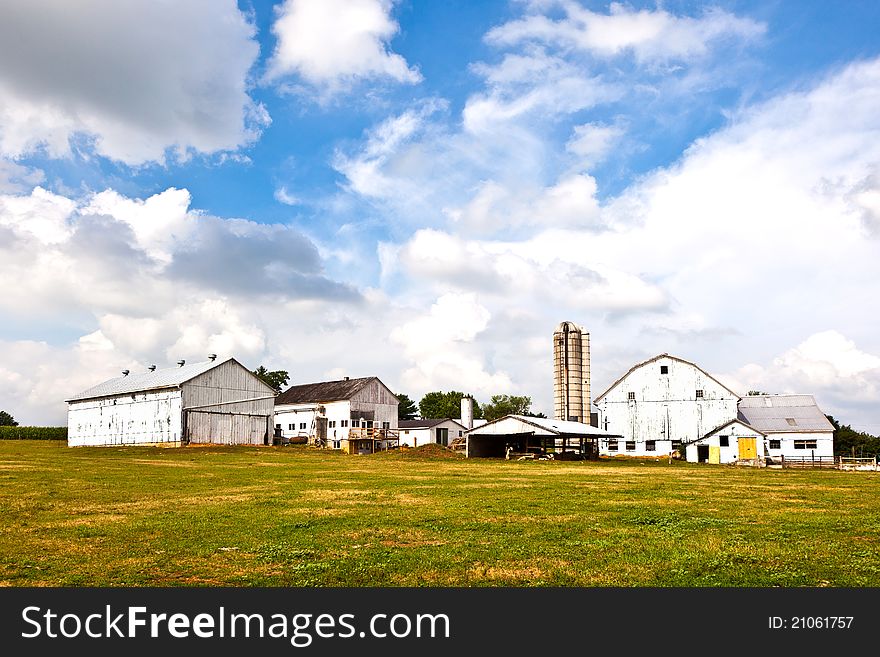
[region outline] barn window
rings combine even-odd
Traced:
[[[608,443],[608,450],[611,451],[617,451],[618,449],[618,441],[616,440],[609,440]]]
[[[300,430],[305,430],[307,425],[306,424],[305,422],[301,422],[299,426]]]
[[[702,389],[698,389],[694,392],[696,393],[696,398],[703,398],[703,391]]]
[[[652,440],[648,440],[645,444],[646,444],[646,451],[652,452],[656,451],[656,441]]]
[[[635,451],[636,447],[634,446],[636,445],[635,441],[626,441],[626,451]]]
[[[772,449],[781,449],[781,440],[777,439],[772,439],[770,440],[769,441],[769,448]]]
[[[341,447],[341,441],[339,440],[334,440],[333,443],[333,449],[340,449]]]
[[[813,450],[817,449],[817,440],[794,440],[794,448],[804,450],[809,449]]]
[[[341,420],[340,425],[342,427],[348,427],[349,420]]]
[[[679,450],[682,446],[682,442],[679,440],[675,440],[671,441],[671,446],[673,450]]]
[[[668,365],[661,365],[660,368],[660,372],[663,376],[664,375],[668,374]]]
[[[729,445],[729,436],[725,435],[721,435],[723,436],[719,436],[719,446],[724,447],[728,447]]]
[[[295,423],[291,423],[290,425],[289,423],[289,430],[292,431],[296,429],[296,427]]]
[[[629,392],[628,395],[628,400],[631,401],[635,401],[635,392]]]
[[[383,422],[382,424],[382,428],[385,429],[390,429],[390,422]]]
[[[786,418],[787,423],[791,426],[797,426],[797,423],[795,419],[793,418]]]
[[[459,430],[458,433],[459,437],[462,437],[463,435],[463,430]]]
[[[351,422],[351,426],[354,427],[360,427],[360,420],[358,419],[352,419]]]

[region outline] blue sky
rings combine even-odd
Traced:
[[[633,364],[663,351],[693,360],[737,390],[814,393],[824,410],[857,427],[880,433],[880,337],[875,330],[880,222],[880,9],[876,2],[658,2],[335,0],[134,2],[123,11],[111,0],[83,0],[74,12],[60,0],[20,1],[0,7],[0,286],[0,407],[33,424],[64,422],[63,397],[120,371],[220,353],[291,372],[293,382],[374,374],[414,398],[435,389],[531,395],[536,410],[551,411],[550,334],[563,319],[581,323],[593,336],[593,387],[596,395]]]

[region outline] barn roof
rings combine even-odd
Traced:
[[[594,403],[598,402],[635,370],[649,364],[662,358],[667,358],[692,366],[726,390],[732,394],[738,399],[740,399],[739,395],[707,372],[694,363],[678,357],[670,355],[666,353],[663,353],[635,365],[619,378],[601,394],[595,398]]]
[[[422,419],[402,420],[398,420],[398,429],[404,429],[430,428],[448,421],[458,424],[464,428],[458,420],[453,418],[441,418],[437,419]]]
[[[738,423],[755,432],[766,436],[766,433],[765,433],[756,427],[749,424],[741,418],[736,418],[727,421],[705,434],[701,439],[709,437],[735,423]]]
[[[235,359],[231,357],[224,360],[218,360],[199,362],[171,368],[158,369],[154,371],[128,375],[110,379],[70,397],[64,401],[70,402],[152,390],[178,387],[182,384],[204,373],[229,361]]]
[[[832,432],[834,428],[819,407],[812,395],[757,395],[744,397],[738,404],[738,418],[765,433]]]
[[[347,379],[335,381],[312,383],[292,386],[278,396],[275,401],[275,405],[301,403],[318,403],[345,400],[351,398],[360,390],[373,381],[379,381],[378,377],[365,377],[361,378]]]

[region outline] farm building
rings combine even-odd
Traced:
[[[818,406],[813,395],[764,395],[748,396],[742,399],[738,407],[739,419],[764,433],[765,437],[765,456],[774,461],[778,461],[783,457],[787,459],[799,459],[817,457],[825,458],[833,457],[833,426]]]
[[[686,460],[692,462],[704,462],[717,464],[760,459],[765,456],[764,447],[766,434],[743,421],[738,419],[733,419],[714,429],[698,440],[684,445]]]
[[[441,419],[426,419],[398,420],[399,436],[399,444],[403,446],[416,447],[431,443],[447,446],[454,440],[463,436],[466,430],[465,426],[454,419],[448,418]]]
[[[695,364],[680,358],[666,354],[662,354],[636,365],[595,399],[599,412],[599,426],[606,431],[622,435],[622,441],[602,441],[600,452],[604,455],[654,456],[667,454],[685,445],[694,443],[716,428],[737,417],[737,405],[739,396]]]
[[[126,370],[122,376],[104,382],[67,399],[68,405],[68,446],[148,445],[153,446],[178,446],[188,444],[243,444],[262,445],[270,443],[275,391],[232,357],[218,362],[214,355],[210,360],[187,365],[180,360],[177,367],[130,374]]]
[[[370,377],[351,379],[346,377],[342,380],[292,386],[275,398],[275,415],[276,431],[280,431],[283,438],[306,438],[310,444],[344,450],[349,453],[370,453],[398,445],[398,400],[389,388],[376,377]]]
[[[516,415],[510,415],[488,422],[465,433],[466,443],[466,457],[504,457],[508,455],[552,455],[558,458],[598,458],[600,440],[619,439],[618,435],[613,435],[584,423]]]

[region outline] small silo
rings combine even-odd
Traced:
[[[590,393],[590,351],[589,334],[576,324],[567,321],[561,323],[556,329],[553,336],[554,346],[554,414],[556,419],[582,422],[589,425],[591,404]]]
[[[467,395],[464,395],[461,400],[461,413],[460,417],[462,425],[468,430],[473,429],[473,398]]]

